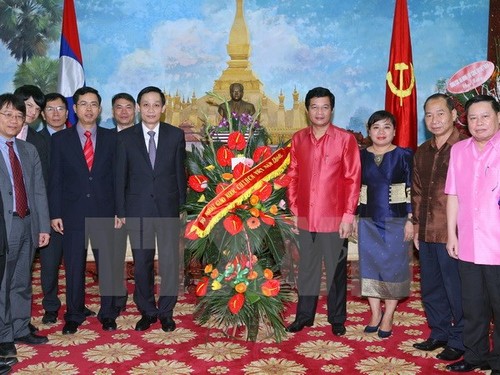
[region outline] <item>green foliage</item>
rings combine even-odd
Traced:
[[[0,0],[0,39],[10,51],[11,56],[23,63],[35,56],[43,56],[47,53],[48,45],[52,42],[59,39],[61,27],[61,1],[55,0]]]
[[[53,92],[57,91],[57,85],[59,64],[58,60],[45,57],[41,57],[37,56],[19,65],[14,77],[13,84],[14,82],[14,87],[19,87],[26,84],[29,84],[37,86],[45,93]]]

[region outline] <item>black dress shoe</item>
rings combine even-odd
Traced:
[[[447,361],[453,361],[457,360],[463,356],[464,352],[463,350],[453,348],[449,346],[446,346],[444,350],[438,354],[437,354],[436,358]]]
[[[117,329],[117,327],[116,320],[112,318],[105,318],[103,319],[102,320],[102,329],[105,331],[113,331]]]
[[[313,325],[313,321],[311,320],[301,322],[296,320],[287,327],[286,326],[286,331],[292,333],[298,332],[302,330],[305,326],[310,327]]]
[[[28,327],[29,331],[32,333],[36,333],[38,330],[39,329],[32,324],[30,323],[29,322]]]
[[[430,338],[422,342],[413,344],[413,347],[420,350],[427,351],[432,351],[436,349],[441,347],[445,347],[447,343],[446,341],[436,340]]]
[[[89,317],[97,315],[96,314],[95,312],[86,307],[84,309],[84,313],[85,317]]]
[[[65,334],[75,334],[80,324],[76,322],[72,321],[67,321],[63,328],[62,333]]]
[[[491,375],[500,375],[500,369],[493,369],[490,374]]]
[[[166,332],[171,332],[175,330],[176,326],[176,324],[175,322],[171,317],[167,318],[160,319],[162,330]]]
[[[142,315],[141,319],[137,322],[135,329],[137,331],[143,331],[149,329],[151,325],[157,321],[157,317],[151,317],[146,315]]]
[[[0,358],[0,366],[6,366],[4,365],[11,366],[12,366],[18,363],[18,359],[15,357],[7,357],[3,358]]]
[[[17,355],[17,352],[14,342],[2,342],[4,343],[0,343],[0,357],[12,357]]]
[[[377,333],[378,337],[381,338],[389,338],[392,334],[392,329],[388,331],[386,331],[379,329]]]
[[[2,375],[9,374],[11,371],[11,366],[5,365],[0,365],[0,375]]]
[[[486,363],[480,364],[472,364],[462,359],[462,360],[446,366],[446,369],[450,371],[457,372],[469,372],[473,370],[478,368],[482,370],[489,370],[490,366]]]
[[[45,336],[38,335],[31,333],[21,337],[15,338],[14,341],[16,343],[20,343],[30,345],[38,345],[47,343],[49,341],[47,337]]]
[[[46,311],[44,314],[43,318],[42,316],[42,323],[45,324],[53,324],[57,322],[58,314],[58,312],[56,311]]]
[[[332,333],[337,336],[340,336],[345,335],[346,331],[344,324],[340,323],[334,323],[332,326]]]

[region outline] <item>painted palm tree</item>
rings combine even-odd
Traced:
[[[34,56],[45,56],[50,42],[58,40],[60,36],[61,8],[61,0],[0,0],[0,39],[10,51],[11,55],[18,61],[25,62]]]
[[[24,63],[20,64],[14,76],[13,83],[15,88],[27,84],[37,85],[44,93],[54,92],[57,91],[57,83],[59,64],[58,59],[51,59],[47,57],[35,56]]]

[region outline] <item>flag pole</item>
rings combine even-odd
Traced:
[[[72,97],[75,91],[79,88],[85,86],[85,81],[82,56],[81,52],[75,8],[74,4],[74,0],[64,0],[63,9],[62,26],[59,63],[58,87],[57,91],[63,95],[68,100],[68,125],[75,125],[77,120],[73,108],[73,101]]]
[[[409,147],[416,151],[417,145],[417,109],[416,102],[417,96],[415,75],[413,62],[408,12],[407,0],[396,0],[388,68],[386,75],[386,88],[385,109],[390,112],[395,116],[397,125],[394,143],[401,147]]]

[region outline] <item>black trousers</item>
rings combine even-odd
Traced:
[[[58,297],[59,275],[59,270],[62,259],[62,251],[63,236],[52,229],[50,235],[51,235],[49,244],[45,247],[40,249],[39,252],[41,267],[40,271],[41,285],[43,294],[42,305],[45,311],[57,312],[61,306],[60,300]]]
[[[135,281],[134,296],[134,301],[140,313],[151,317],[168,318],[173,317],[173,310],[177,301],[180,274],[179,269],[179,246],[180,224],[179,218],[154,218],[127,218],[127,228],[130,238],[134,261],[134,277]],[[155,284],[154,261],[156,249],[158,250],[158,272],[160,279],[159,297],[157,303],[155,296]]]
[[[346,321],[347,272],[347,254],[346,241],[340,238],[338,232],[326,233],[313,233],[303,230],[299,230],[299,249],[298,292],[299,296],[297,307],[296,320],[302,322],[314,320],[320,289],[323,262],[326,270],[327,304],[329,324],[342,323]]]
[[[462,291],[462,302],[464,314],[464,328],[463,333],[465,349],[464,358],[467,362],[474,364],[482,364],[487,363],[495,370],[500,370],[500,265],[479,265],[472,263],[463,261],[459,261],[459,270],[461,279]],[[492,334],[493,342],[493,347],[490,351],[490,342],[489,338],[490,324],[493,318],[493,330]]]
[[[116,302],[116,296],[123,296],[123,292],[116,291],[115,285],[119,285],[118,278],[114,271],[117,261],[115,253],[114,238],[114,218],[86,218],[84,230],[70,230],[66,229],[63,238],[63,257],[66,274],[66,298],[67,310],[64,317],[66,321],[73,321],[81,324],[85,319],[84,309],[85,305],[85,276],[88,240],[90,242],[96,263],[99,280],[99,286],[101,306],[98,315],[98,319],[111,318],[115,319],[120,314],[120,307]],[[120,268],[123,269],[123,260]]]

